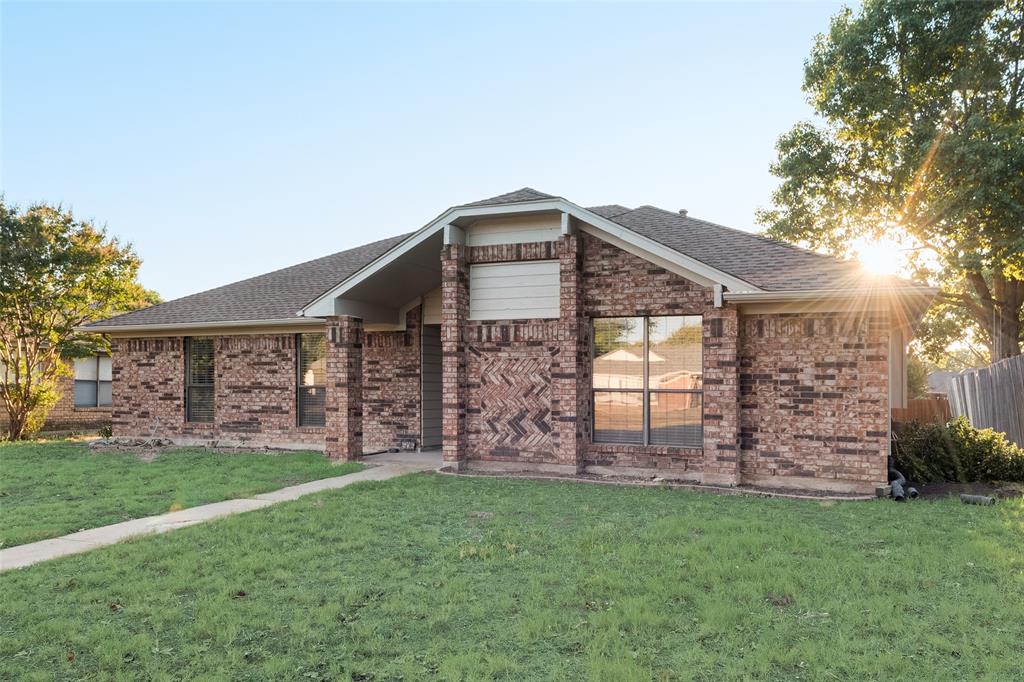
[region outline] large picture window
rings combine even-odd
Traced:
[[[702,318],[698,316],[663,316],[594,319],[593,324],[593,433],[595,442],[686,447],[702,447]]]
[[[298,393],[297,397],[298,413],[298,425],[303,426],[325,426],[326,390],[326,336],[322,333],[298,334]]]
[[[186,342],[186,420],[190,422],[214,422],[214,350],[212,337],[187,337]]]
[[[74,359],[74,407],[91,407],[110,406],[112,402],[112,377],[111,358],[105,355]]]

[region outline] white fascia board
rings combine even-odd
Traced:
[[[285,319],[253,320],[181,323],[113,325],[80,326],[75,328],[75,331],[86,333],[129,333],[135,331],[157,331],[187,329],[209,329],[276,326],[321,326],[324,321],[297,317]]]
[[[936,295],[940,290],[932,287],[897,287],[889,288],[829,289],[781,291],[734,292],[730,291],[725,292],[726,300],[737,302],[768,302],[811,301],[827,299],[847,299],[862,298],[866,296],[893,295],[916,296],[928,297]]]
[[[555,198],[490,206],[464,206],[449,209],[402,242],[305,306],[298,314],[305,317],[321,317],[334,315],[333,300],[386,267],[406,252],[455,221],[469,217],[477,218],[540,212],[560,212],[581,221],[580,228],[671,271],[709,287],[718,282],[733,291],[761,291],[758,287],[721,271],[604,218],[562,198]]]

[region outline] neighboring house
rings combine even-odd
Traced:
[[[442,447],[445,464],[457,469],[525,469],[574,473],[585,470],[661,476],[720,484],[872,491],[887,482],[891,406],[904,402],[904,346],[934,291],[899,280],[870,277],[856,265],[662,209],[611,205],[588,208],[528,188],[448,210],[420,230],[89,325],[111,337],[115,435],[169,437],[179,441],[323,448],[330,457],[351,459],[379,449]]]
[[[111,424],[112,403],[111,398],[111,383],[112,377],[110,356],[103,355],[71,360],[71,376],[61,376],[58,381],[59,400],[51,409],[41,430],[43,433],[96,431]],[[0,434],[5,430],[9,422],[6,411],[0,404]]]

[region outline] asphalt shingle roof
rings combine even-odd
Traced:
[[[820,254],[786,243],[652,206],[642,206],[636,209],[616,213],[611,207],[595,207],[609,220],[713,267],[768,291],[784,291],[808,289],[831,289],[847,287],[863,278],[863,271],[858,263]]]
[[[587,210],[645,237],[767,291],[790,291],[851,288],[863,275],[858,264],[815,253],[792,245],[652,206],[632,209],[616,204],[591,207]],[[161,324],[186,324],[293,319],[301,308],[397,245],[410,235],[405,234],[355,248],[95,323],[104,327]],[[500,205],[557,198],[529,187],[460,206],[465,207]]]
[[[111,318],[95,324],[125,326],[137,325],[272,320],[296,318],[296,313],[314,298],[338,284],[409,236],[407,234],[382,240],[230,284]]]

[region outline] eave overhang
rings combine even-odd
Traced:
[[[593,234],[651,262],[706,286],[721,285],[730,291],[741,292],[762,292],[760,288],[637,233],[562,198],[553,198],[486,206],[458,206],[450,208],[418,231],[337,285],[311,301],[296,314],[305,317],[322,317],[334,315],[346,307],[346,303],[337,303],[338,298],[343,301],[346,293],[383,270],[402,256],[438,233],[443,233],[449,237],[460,228],[478,219],[489,217],[543,213],[561,213],[581,230]]]

